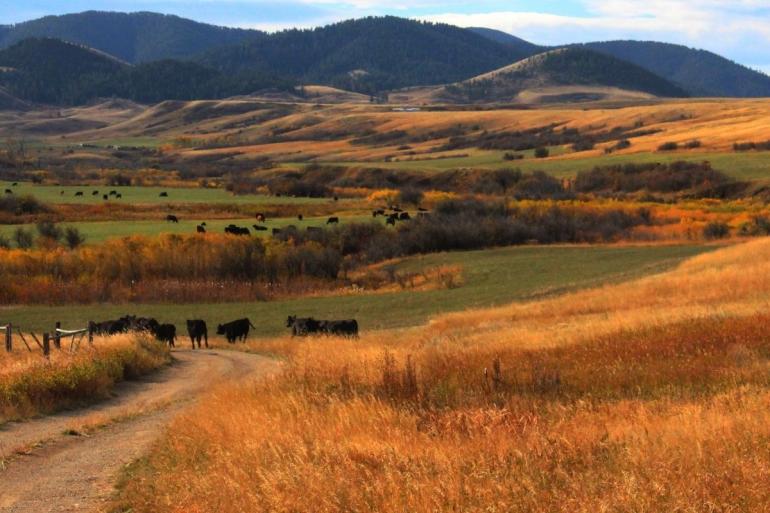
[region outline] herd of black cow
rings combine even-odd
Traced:
[[[139,317],[131,315],[127,315],[118,319],[99,322],[90,321],[89,330],[95,335],[114,335],[122,333],[137,332],[150,333],[159,341],[174,347],[177,336],[177,330],[175,324],[161,323],[153,318]],[[287,320],[287,327],[292,329],[292,336],[329,335],[335,336],[358,337],[358,324],[356,320],[317,320],[313,318],[299,318],[295,316],[289,316]],[[247,317],[237,320],[217,325],[216,335],[223,335],[229,344],[233,344],[237,341],[245,342],[251,328],[256,328]],[[208,330],[206,322],[200,319],[186,320],[187,330],[193,349],[201,349],[201,341],[208,349]]]

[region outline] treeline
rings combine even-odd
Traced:
[[[469,250],[536,242],[546,244],[614,241],[624,237],[633,227],[650,223],[650,213],[644,209],[601,209],[584,206],[531,206],[506,209],[505,203],[458,200],[440,203],[431,215],[404,222],[394,229],[379,223],[348,224],[330,230],[306,231],[287,229],[270,239],[211,234],[182,236],[170,235],[155,238],[133,237],[110,241],[97,246],[85,246],[70,250],[59,246],[42,250],[0,250],[0,301],[4,304],[128,301],[241,301],[270,298],[278,291],[296,291],[337,284],[344,272],[363,265],[401,256],[455,250]]]
[[[685,191],[690,197],[705,198],[722,198],[738,196],[746,190],[747,184],[739,182],[712,168],[710,162],[685,162],[681,161],[668,164],[655,163],[645,164],[631,164],[597,167],[590,171],[578,173],[573,185],[573,191],[580,193],[630,193],[644,191],[655,193],[677,193]]]

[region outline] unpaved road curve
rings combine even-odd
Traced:
[[[175,363],[146,379],[120,384],[113,399],[88,408],[0,427],[0,458],[10,458],[6,468],[0,468],[0,513],[98,512],[112,495],[116,478],[123,467],[146,453],[175,414],[191,404],[193,399],[215,383],[269,374],[277,370],[278,365],[274,360],[246,353],[212,350],[198,351],[174,351]],[[68,436],[64,431],[96,419],[114,420],[90,436]],[[46,442],[37,448],[26,449],[40,442]]]

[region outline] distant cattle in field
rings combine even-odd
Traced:
[[[274,235],[278,235],[282,233],[282,229],[278,228],[273,228],[272,230],[272,234]]]
[[[206,233],[206,230],[204,226],[200,225],[196,226],[196,232],[201,234]]]
[[[388,217],[386,220],[386,225],[390,225],[395,226],[396,222],[397,219],[393,217]]]
[[[115,195],[116,199],[122,199],[122,195],[123,194],[119,193]]]
[[[168,197],[168,193],[164,191],[159,193],[159,197]]]
[[[166,221],[168,222],[175,223],[179,223],[179,220],[177,216],[170,214],[166,216]]]
[[[300,318],[295,315],[292,315],[287,317],[286,326],[287,327],[292,329],[292,336],[306,336],[312,334],[321,332],[321,322],[311,317],[307,318]]]
[[[108,200],[109,198],[110,197],[106,194],[103,195],[103,200]]]
[[[402,212],[399,216],[399,220],[404,221],[412,219],[408,212]]]
[[[332,216],[334,217],[329,217],[326,223],[327,225],[330,224],[337,224],[339,223],[339,219],[340,218]]]
[[[234,343],[239,339],[244,343],[249,333],[249,328],[255,328],[248,318],[241,319],[218,325],[216,334],[220,335],[224,335],[228,342],[229,343]]]
[[[99,191],[98,190],[94,190],[93,192],[92,190],[92,196],[96,196],[99,195]]]
[[[204,221],[205,222],[201,222],[200,225],[206,227],[207,225],[208,224]]]
[[[201,340],[205,340],[205,347],[208,348],[208,334],[206,322],[202,320],[187,320],[186,323],[188,333],[194,350],[196,346],[197,341],[197,348],[201,349]]]
[[[300,214],[297,216],[298,220],[299,221],[303,221],[304,217],[303,218],[303,214]]]
[[[421,212],[428,212],[428,210],[422,207],[418,207],[418,211]]]
[[[64,190],[60,191],[60,195],[64,195],[64,191],[62,191]]]
[[[166,343],[171,347],[175,347],[176,331],[176,327],[172,324],[160,324],[154,328],[153,333],[157,340]]]
[[[13,184],[12,182],[12,187],[16,187],[18,186],[18,182],[14,182]]]
[[[244,236],[248,236],[251,234],[248,228],[244,227],[239,227],[231,224],[224,228],[225,233],[233,235]]]
[[[399,213],[403,212],[403,210],[397,206],[392,206],[391,209],[394,212]]]
[[[326,334],[335,336],[352,337],[358,337],[358,333],[359,329],[357,321],[353,318],[348,320],[321,321],[321,331]]]
[[[77,191],[75,194],[76,197],[80,196],[81,197],[83,196],[83,192],[81,191]]]
[[[255,215],[257,221],[263,223],[266,221],[266,218],[264,214],[262,213],[256,213],[256,217]]]
[[[253,227],[255,231],[267,231],[268,229],[267,227],[255,224]]]
[[[13,194],[13,191],[10,189],[5,189],[5,194]]]
[[[112,196],[117,196],[117,194],[118,194],[116,190],[111,190],[110,192],[109,190],[109,195]]]
[[[339,199],[339,197],[335,195],[333,198],[333,199],[336,203]]]
[[[373,210],[372,215],[374,217],[383,216],[385,215],[385,211],[382,209],[376,209],[378,210]]]

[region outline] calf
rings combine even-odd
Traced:
[[[81,197],[83,196],[83,192],[81,191],[77,191],[75,194],[76,197]]]
[[[95,190],[92,192],[92,196],[96,196],[99,195],[99,191],[98,190]]]
[[[178,217],[170,214],[166,216],[166,221],[174,223],[178,223],[179,221]]]
[[[208,348],[208,335],[206,322],[202,320],[187,320],[186,323],[188,333],[190,337],[193,349],[196,349],[196,341],[197,343],[197,348],[201,349],[201,339],[205,340],[205,347]]]
[[[255,328],[248,318],[241,319],[218,325],[216,334],[220,335],[224,335],[229,343],[234,344],[239,338],[244,344],[248,335],[250,327]]]
[[[327,225],[330,224],[338,224],[339,222],[339,218],[337,217],[329,217],[326,223]]]
[[[200,225],[199,224],[196,228],[197,233],[206,233],[206,230],[204,226]]]
[[[5,194],[13,194],[13,191],[10,189],[5,189]]]

